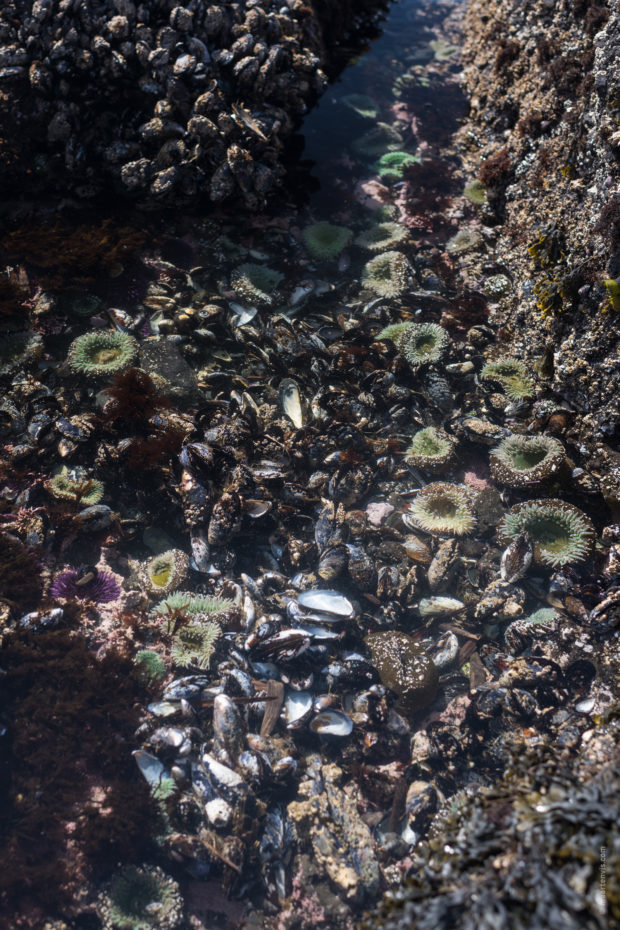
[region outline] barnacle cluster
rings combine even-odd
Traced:
[[[498,527],[497,533],[500,544],[507,545],[525,530],[529,535],[533,547],[534,559],[540,564],[554,569],[585,560],[591,552],[595,538],[595,531],[592,522],[581,510],[567,502],[556,499],[543,499],[523,502],[512,507],[502,519]]]
[[[128,866],[114,876],[100,894],[97,903],[97,911],[105,930],[174,930],[179,926],[183,917],[183,902],[177,882],[159,868],[152,866]]]
[[[407,515],[410,521],[423,531],[434,534],[451,536],[456,535],[465,535],[472,532],[476,524],[476,519],[470,493],[466,487],[445,482],[434,482],[421,489],[409,507]]]
[[[155,556],[146,562],[142,568],[141,573],[142,579],[149,592],[156,595],[166,595],[174,591],[182,585],[186,578],[189,568],[189,559],[186,553],[178,549],[172,549]]]
[[[564,447],[556,438],[543,435],[533,436],[514,435],[505,439],[490,453],[490,466],[493,477],[497,482],[513,487],[525,487],[538,484],[556,475],[565,459]]]
[[[40,335],[27,332],[4,333],[0,341],[0,376],[12,374],[21,367],[39,357],[43,348],[43,341]]]
[[[70,346],[68,357],[68,363],[72,370],[94,378],[109,374],[113,374],[131,365],[137,353],[138,345],[134,337],[126,333],[107,330],[89,332],[76,338]]]
[[[389,251],[380,254],[368,262],[365,266],[361,284],[381,296],[390,298],[398,296],[406,291],[411,273],[411,268],[407,259],[402,253],[395,251]]]
[[[313,257],[320,260],[329,260],[337,257],[351,240],[352,233],[348,228],[339,226],[326,222],[320,222],[306,227],[303,231],[302,236],[305,246]]]
[[[393,222],[385,222],[383,223],[378,223],[358,235],[354,242],[360,247],[365,248],[371,251],[379,251],[386,248],[389,249],[403,241],[408,237],[408,230],[400,224]]]
[[[102,482],[88,476],[86,470],[78,467],[70,469],[65,465],[54,476],[45,483],[46,490],[55,498],[78,502],[85,506],[90,506],[98,503],[102,498],[104,491],[104,486]]]
[[[517,401],[530,398],[534,392],[534,385],[527,371],[525,364],[519,360],[504,357],[488,363],[484,366],[480,374],[481,379],[494,381],[500,384],[511,399]]]
[[[402,334],[398,340],[399,351],[403,354],[413,369],[437,362],[442,358],[450,342],[449,334],[440,325],[432,323],[424,323],[420,324],[411,324]]]
[[[282,274],[265,266],[252,263],[244,263],[236,268],[231,275],[231,286],[243,300],[261,307],[268,307],[273,303],[279,285],[283,279]]]
[[[406,459],[414,465],[432,474],[440,473],[447,470],[454,460],[455,441],[443,430],[432,425],[419,431],[413,436],[412,441],[406,452]]]

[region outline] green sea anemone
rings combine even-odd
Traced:
[[[78,467],[70,469],[64,465],[52,478],[45,482],[45,488],[53,497],[78,502],[86,507],[99,503],[104,493],[104,484],[96,479],[88,477],[86,470]]]
[[[320,222],[306,227],[303,231],[302,236],[305,246],[314,258],[322,260],[328,260],[336,258],[349,243],[353,234],[348,228],[334,225],[327,222]]]
[[[277,290],[284,277],[281,273],[262,265],[246,263],[235,268],[231,276],[231,286],[243,300],[260,307],[272,306]]]
[[[390,248],[405,240],[408,236],[408,230],[400,224],[392,222],[386,222],[384,223],[378,223],[362,233],[355,239],[355,243],[359,246],[374,251],[379,251],[385,248]]]
[[[165,596],[181,586],[186,579],[189,567],[189,559],[186,553],[178,549],[171,549],[148,560],[142,568],[142,578],[146,587],[153,594]]]
[[[403,138],[399,131],[384,123],[378,123],[377,125],[355,140],[352,147],[355,153],[362,158],[377,158],[389,151],[393,151],[399,148],[403,143]]]
[[[512,358],[503,357],[485,365],[480,374],[481,379],[496,381],[502,386],[505,392],[512,400],[517,401],[531,398],[534,392],[534,385],[523,362]]]
[[[182,667],[195,667],[203,669],[208,668],[217,640],[221,634],[221,629],[218,623],[211,621],[202,622],[194,621],[182,626],[173,637],[171,649],[171,657],[175,665]]]
[[[412,324],[408,329],[404,331],[397,344],[400,352],[404,355],[411,367],[415,369],[423,365],[427,365],[439,361],[445,353],[450,341],[448,334],[440,325],[433,323],[423,323],[421,324]]]
[[[460,254],[475,248],[479,246],[482,241],[482,236],[478,231],[470,229],[465,229],[457,232],[446,244],[446,250],[452,254]]]
[[[108,374],[114,374],[132,364],[138,351],[138,345],[136,339],[127,333],[108,330],[90,332],[76,338],[70,346],[68,357],[68,363],[72,370],[83,374],[89,377],[98,377]]]
[[[411,273],[410,263],[402,253],[395,251],[389,251],[380,254],[368,262],[365,267],[362,279],[362,285],[368,288],[381,296],[389,298],[399,296],[406,291]]]
[[[378,340],[388,340],[393,342],[398,345],[399,341],[404,334],[413,324],[409,322],[402,322],[398,323],[390,324],[380,331],[376,338]]]
[[[175,930],[181,923],[183,916],[183,902],[177,882],[159,868],[151,866],[128,866],[114,876],[99,896],[97,903],[97,912],[102,922],[103,930]]]
[[[364,118],[376,119],[379,112],[379,106],[373,99],[365,95],[359,94],[350,94],[342,97],[341,102]]]
[[[432,425],[417,432],[413,437],[410,445],[406,452],[406,460],[418,467],[432,474],[436,474],[445,471],[450,467],[454,460],[455,441],[443,430]]]
[[[526,487],[538,484],[556,475],[565,460],[565,451],[558,439],[546,436],[530,436],[514,435],[504,440],[490,453],[490,462],[491,474],[496,482],[513,487]]]
[[[66,295],[63,306],[68,312],[77,316],[91,316],[96,313],[102,304],[102,300],[95,295],[85,292],[74,292]]]
[[[524,530],[528,532],[533,547],[534,559],[540,564],[554,569],[585,560],[592,550],[595,538],[594,526],[588,517],[576,507],[566,502],[555,499],[542,499],[517,504],[504,516],[498,527],[497,534],[500,545],[507,545]]]
[[[160,655],[152,650],[144,649],[138,651],[134,657],[134,664],[139,678],[145,685],[149,686],[157,684],[165,678],[166,674],[166,667]]]
[[[203,595],[182,591],[175,591],[157,604],[153,611],[155,615],[166,618],[178,613],[188,616],[201,615],[215,615],[228,613],[233,609],[234,603],[229,599],[208,595]]]
[[[464,196],[472,203],[478,205],[484,204],[486,201],[486,189],[480,180],[473,180],[467,184],[464,190]]]
[[[421,489],[409,508],[407,522],[426,532],[439,535],[456,536],[469,534],[475,528],[476,520],[469,491],[465,486],[452,484],[445,482],[434,482]]]
[[[403,175],[403,169],[411,165],[421,163],[421,157],[404,151],[387,152],[381,156],[374,165],[374,170],[378,173],[381,178],[388,180],[399,180]]]
[[[36,359],[41,355],[43,347],[43,338],[39,335],[34,335],[28,332],[20,332],[18,333],[4,333],[0,338],[0,376],[12,374],[26,364]]]

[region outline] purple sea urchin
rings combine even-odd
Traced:
[[[320,260],[328,260],[336,258],[348,244],[351,240],[352,234],[348,228],[334,225],[327,222],[320,222],[309,226],[304,229],[302,235],[305,246],[313,257]]]
[[[595,531],[592,522],[580,509],[566,502],[556,499],[529,501],[515,505],[502,519],[497,530],[498,539],[501,545],[507,545],[524,531],[528,532],[533,548],[535,562],[551,568],[559,568],[569,564],[585,560],[589,555],[595,541]]]
[[[440,473],[448,469],[453,461],[454,457],[455,442],[443,429],[430,426],[419,431],[413,436],[412,441],[406,453],[406,460],[428,472],[434,474]]]
[[[75,339],[71,345],[68,356],[68,362],[71,369],[90,377],[98,377],[108,374],[113,374],[131,365],[138,351],[137,341],[127,333],[108,330],[88,332]]]
[[[398,296],[406,291],[411,273],[411,267],[407,259],[402,253],[395,251],[388,251],[377,256],[366,264],[362,279],[362,285],[368,288],[381,296],[390,298]]]
[[[83,582],[84,574],[76,570],[69,570],[58,575],[50,587],[50,595],[55,598],[75,599],[97,603],[108,603],[114,601],[119,597],[121,590],[112,574],[105,572],[92,571],[92,576]]]
[[[532,436],[513,435],[507,438],[490,453],[490,467],[493,478],[499,483],[513,487],[526,487],[538,484],[556,475],[565,459],[564,448],[558,440],[544,435]]]
[[[407,524],[432,534],[452,536],[466,535],[474,529],[476,521],[470,493],[466,487],[445,482],[433,482],[420,490],[410,506],[407,515]]]
[[[433,323],[424,323],[420,324],[413,324],[404,330],[397,343],[399,350],[405,357],[413,369],[439,361],[445,352],[450,341],[448,334],[440,325]]]

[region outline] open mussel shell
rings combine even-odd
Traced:
[[[322,589],[316,589],[303,592],[297,598],[298,604],[306,611],[312,614],[313,619],[320,623],[319,616],[325,616],[324,622],[329,622],[328,618],[330,615],[339,619],[350,619],[356,614],[352,603],[340,593],[332,590]]]
[[[280,384],[279,393],[281,406],[286,415],[297,429],[301,429],[304,424],[304,417],[299,388],[296,382],[291,379],[284,379]]]
[[[336,737],[346,737],[353,731],[353,720],[346,714],[340,711],[332,710],[326,710],[314,717],[309,724],[311,730],[321,736]]]
[[[289,690],[285,699],[283,707],[287,726],[288,729],[296,729],[303,725],[309,718],[313,711],[313,695],[308,691],[297,691]]]
[[[433,596],[429,598],[423,598],[419,601],[418,610],[422,617],[439,616],[446,616],[460,611],[465,608],[465,604],[458,599],[440,596]]]

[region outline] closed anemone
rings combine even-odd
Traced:
[[[314,258],[325,260],[336,258],[348,244],[351,240],[352,234],[349,228],[333,225],[327,222],[321,222],[308,226],[303,230],[302,237],[307,249]]]
[[[444,354],[450,341],[448,334],[440,325],[432,323],[423,323],[421,324],[412,324],[408,329],[404,331],[397,344],[400,351],[414,369],[420,366],[434,363],[440,360]]]
[[[189,559],[186,553],[178,549],[171,549],[147,561],[142,570],[142,578],[149,591],[154,594],[165,595],[177,589],[186,579],[189,567]]]
[[[415,466],[433,474],[440,473],[447,470],[451,465],[454,459],[455,443],[445,431],[432,425],[419,431],[413,436],[412,441],[406,453],[406,460],[410,462]]]
[[[375,164],[374,168],[381,177],[388,180],[397,180],[401,178],[403,174],[403,169],[413,164],[418,164],[421,160],[419,156],[402,151],[386,152]]]
[[[128,866],[114,876],[100,895],[97,902],[97,909],[104,930],[175,930],[181,923],[183,916],[183,902],[177,882],[157,867],[147,866]]]
[[[131,365],[135,358],[138,348],[137,342],[133,337],[126,333],[105,330],[91,332],[81,336],[74,340],[70,347],[68,358],[69,365],[73,371],[84,374],[89,377],[96,377],[108,374],[113,374]]]
[[[362,285],[368,288],[381,296],[390,298],[398,296],[406,291],[411,273],[411,268],[407,259],[402,253],[395,251],[388,251],[377,256],[366,264],[362,279]]]
[[[483,368],[480,375],[481,379],[495,381],[501,385],[508,396],[515,401],[526,399],[532,396],[534,392],[534,385],[523,362],[519,360],[504,357],[492,362],[487,363]]]
[[[447,251],[452,254],[459,254],[470,250],[477,247],[482,241],[482,236],[475,230],[460,230],[448,242],[446,246]]]
[[[429,533],[449,536],[469,534],[475,527],[476,520],[469,491],[466,487],[445,482],[434,482],[421,489],[409,508],[406,523]]]
[[[85,506],[91,506],[100,502],[105,488],[102,483],[96,479],[90,478],[85,470],[80,468],[69,469],[65,465],[61,470],[44,484],[46,489],[54,498],[79,502]]]
[[[527,531],[532,543],[535,561],[542,565],[555,569],[584,560],[590,555],[595,539],[595,531],[592,522],[580,509],[566,502],[555,499],[544,499],[517,504],[504,516],[498,527],[498,539],[501,545],[507,545],[523,531]]]
[[[265,266],[251,263],[245,263],[236,268],[231,275],[231,284],[233,288],[242,299],[258,306],[270,306],[273,302],[277,289],[283,278],[282,274]]]
[[[556,475],[565,459],[564,448],[558,440],[547,436],[516,436],[507,437],[490,455],[490,466],[493,477],[498,483],[514,487],[525,487],[538,484]]]
[[[369,229],[360,234],[355,241],[358,246],[374,251],[380,251],[381,249],[390,248],[407,238],[408,234],[407,229],[399,224],[393,222],[377,223]]]

